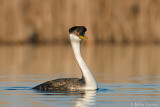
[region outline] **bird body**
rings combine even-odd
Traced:
[[[87,29],[83,26],[75,26],[69,29],[71,43],[72,45],[73,51],[75,55],[77,61],[80,67],[82,74],[82,78],[63,78],[49,81],[41,84],[35,87],[32,88],[34,89],[41,90],[50,91],[73,90],[95,90],[97,89],[97,85],[95,80],[89,69],[85,63],[81,55],[81,45],[82,39],[87,39],[84,35]]]
[[[49,81],[48,81],[37,86],[32,89],[35,89],[47,91],[60,91],[73,90],[77,90],[78,88],[78,90],[82,89],[83,85],[84,83],[85,85],[85,81],[83,79],[75,78],[60,78],[62,79],[57,79]]]

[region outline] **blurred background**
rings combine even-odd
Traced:
[[[86,0],[0,0],[0,75],[12,76],[7,78],[1,78],[1,81],[10,81],[10,79],[17,81],[17,75],[45,75],[42,80],[33,80],[41,82],[45,80],[50,80],[50,78],[69,77],[80,77],[80,71],[71,48],[68,32],[68,29],[73,26],[81,25],[86,26],[87,30],[86,35],[89,38],[82,43],[82,54],[87,64],[99,82],[120,81],[127,81],[123,78],[129,78],[135,76],[154,76],[160,74],[160,49],[159,45],[160,41],[160,0]],[[32,77],[35,78],[42,78],[41,76],[39,77]]]
[[[73,26],[78,25],[82,25],[86,26],[88,30],[87,35],[89,39],[87,42],[88,44],[107,43],[132,43],[136,44],[143,43],[160,43],[160,29],[159,31],[160,23],[160,10],[159,6],[160,2],[159,0],[125,0],[121,1],[117,0],[79,0],[81,1],[73,0],[13,0],[0,0],[0,44],[10,44],[31,42],[44,43],[56,43],[54,44],[60,43],[64,44],[64,41],[69,41],[68,36],[68,29]]]

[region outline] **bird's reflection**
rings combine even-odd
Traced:
[[[45,95],[54,95],[58,96],[56,95],[63,96],[78,96],[77,100],[76,98],[75,100],[76,104],[75,102],[75,107],[86,107],[90,106],[95,105],[95,102],[97,90],[88,90],[74,91],[62,91],[64,92],[60,91],[44,91],[34,90],[34,92]]]
[[[75,105],[75,107],[86,107],[90,106],[95,105],[95,101],[96,93],[98,91],[94,90],[86,90],[88,91],[84,91],[83,97],[78,99]]]

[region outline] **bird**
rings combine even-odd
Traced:
[[[32,88],[33,89],[39,90],[42,91],[63,91],[84,90],[96,90],[98,89],[96,81],[93,76],[86,64],[81,55],[81,44],[84,39],[88,39],[85,35],[85,33],[87,30],[85,26],[74,26],[69,29],[69,34],[71,43],[75,57],[81,70],[82,76],[81,78],[62,78],[49,81],[43,83]]]

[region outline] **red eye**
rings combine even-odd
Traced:
[[[75,34],[78,35],[78,33]]]

